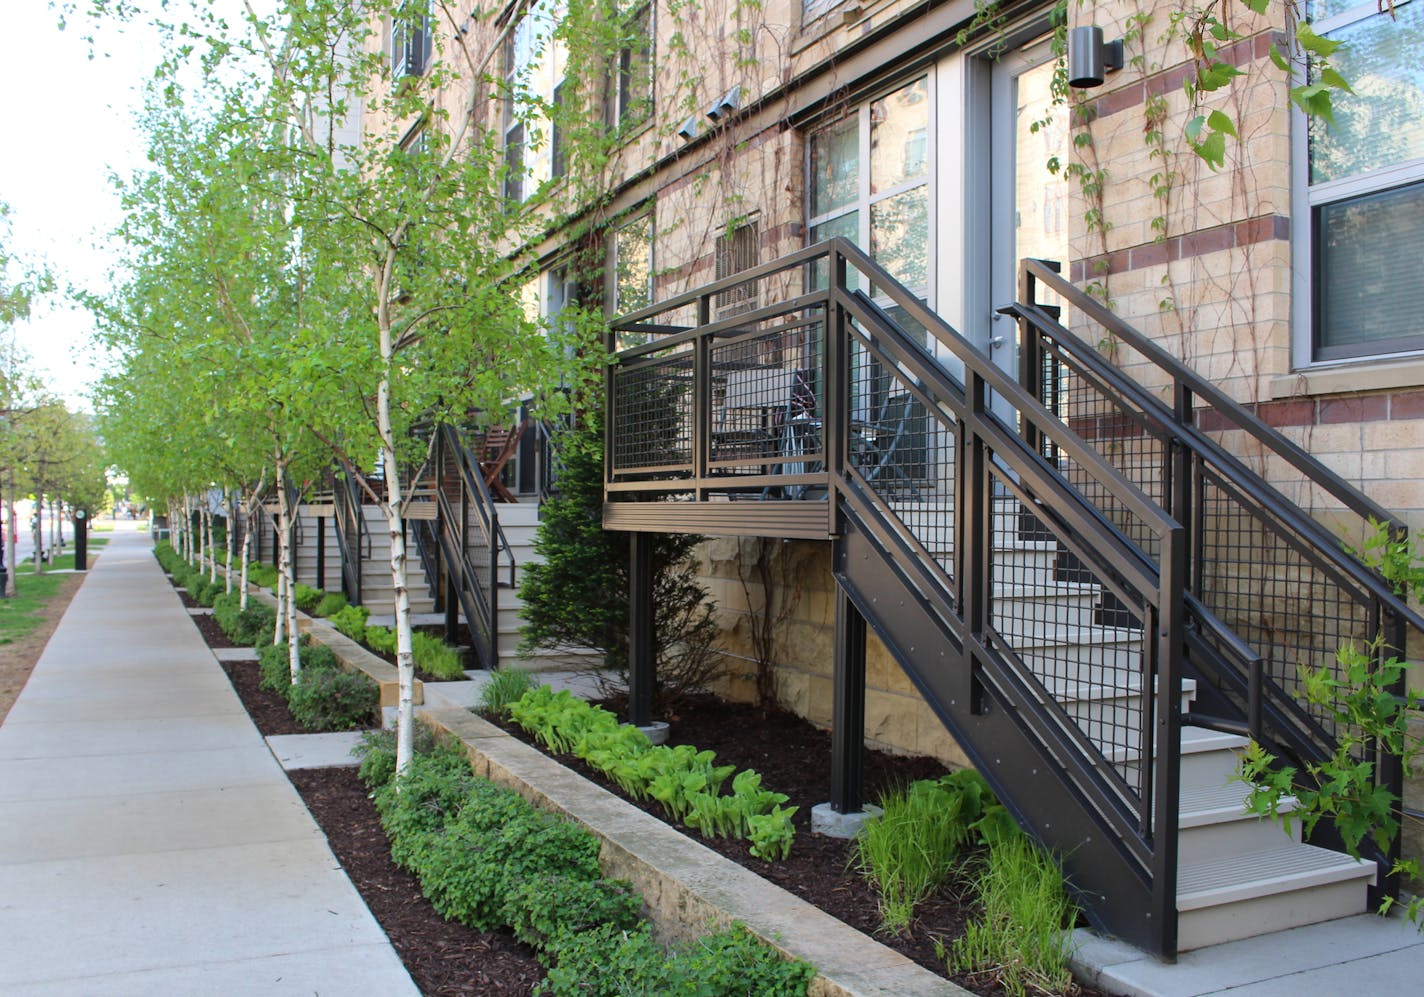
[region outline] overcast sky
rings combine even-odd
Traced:
[[[114,251],[104,243],[122,217],[111,174],[126,176],[144,163],[144,144],[133,123],[142,104],[142,82],[151,76],[159,54],[156,34],[144,25],[108,25],[97,34],[93,51],[84,37],[86,25],[72,25],[62,33],[47,0],[0,0],[0,36],[7,40],[5,59],[0,61],[0,92],[5,94],[7,140],[0,156],[0,199],[11,206],[10,254],[46,262],[62,281],[101,291]],[[91,341],[92,322],[86,312],[73,309],[58,295],[16,328],[17,337],[53,391],[78,404],[103,364]],[[257,7],[271,9],[273,0],[262,0]]]

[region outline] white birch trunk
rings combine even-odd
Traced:
[[[381,326],[381,353],[385,364],[384,373],[378,389],[377,416],[385,467],[386,493],[385,513],[390,534],[390,563],[393,588],[397,654],[398,682],[396,776],[406,771],[413,756],[414,732],[414,671],[410,606],[402,510],[402,490],[394,446],[394,436],[390,413],[390,372],[392,368],[392,342],[388,326],[383,322]]]
[[[228,519],[225,540],[225,593],[230,594],[233,590],[233,535],[238,505],[235,497],[231,495],[225,490],[224,497],[228,511]]]
[[[290,505],[285,484],[285,469],[280,461],[277,466],[277,485],[279,509],[278,531],[280,536],[279,551],[279,584],[285,595],[279,599],[279,616],[285,628],[288,643],[291,680],[294,685],[298,681],[301,671],[300,651],[294,594],[293,559],[290,543],[294,511]]]

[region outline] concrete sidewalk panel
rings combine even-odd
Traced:
[[[151,997],[168,994],[190,997],[292,997],[321,994],[348,997],[419,997],[419,991],[406,977],[407,986],[399,986],[399,976],[406,972],[389,944],[384,943],[223,962],[201,962],[191,965],[93,977],[72,978],[16,986],[6,991],[12,997],[73,997],[77,994],[102,994],[106,997]]]
[[[207,750],[250,746],[257,731],[244,711],[223,710],[212,714],[148,719],[136,723],[133,718],[115,717],[92,721],[52,722],[39,717],[33,722],[26,719],[27,712],[18,703],[0,732],[12,735],[0,737],[0,760],[37,757],[64,757],[81,755],[148,754],[160,751]]]
[[[282,785],[262,784],[226,788],[64,800],[10,801],[0,803],[0,865],[63,859],[179,851],[266,842],[324,840],[291,786],[284,781]],[[48,833],[36,837],[29,828],[45,826]]]
[[[264,747],[252,745],[241,748],[186,752],[44,758],[0,761],[0,801],[66,799],[83,796],[94,798],[229,787],[274,782],[270,754]]]
[[[320,951],[339,963],[340,950],[388,941],[324,845],[309,841],[254,844],[193,851],[82,859],[0,866],[0,933],[8,953],[0,963],[0,989],[80,974],[93,976]]]

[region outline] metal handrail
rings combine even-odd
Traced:
[[[1198,456],[1219,469],[1223,476],[1296,532],[1315,541],[1316,553],[1329,562],[1329,567],[1388,606],[1389,610],[1416,628],[1424,629],[1424,618],[1399,597],[1382,577],[1348,554],[1324,528],[1192,423],[1177,419],[1172,409],[1132,380],[1040,307],[1020,303],[1000,309],[1001,313],[1025,320],[1061,345],[1071,346],[1072,356],[1114,391],[1132,400],[1151,420],[1147,428],[1186,445]],[[1182,378],[1182,383],[1223,413],[1316,484],[1338,498],[1363,519],[1380,522],[1400,536],[1408,527],[1271,427],[1194,375]],[[1170,373],[1174,369],[1189,374],[1190,370],[1154,345],[1159,356],[1152,359]],[[1053,288],[1078,308],[1085,301],[1097,306],[1097,301],[1074,288],[1071,296],[1054,283]],[[1026,260],[1023,266],[1037,278],[1042,268],[1038,261]],[[1112,332],[1131,328],[1114,316]],[[1138,341],[1151,343],[1137,335],[1129,344],[1143,353]]]
[[[490,549],[492,562],[497,563],[502,557],[506,563],[511,587],[515,584],[516,566],[511,547],[499,521],[493,498],[478,467],[478,462],[461,442],[453,427],[445,424],[440,427],[456,459],[456,468],[464,491],[475,499],[468,504],[477,512],[477,522],[483,538]]]

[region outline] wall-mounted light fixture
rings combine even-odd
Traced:
[[[1122,38],[1105,43],[1103,28],[1094,25],[1075,27],[1071,32],[1068,49],[1068,82],[1071,87],[1085,89],[1101,86],[1107,73],[1119,70],[1124,66],[1124,51]]]
[[[686,119],[678,129],[677,133],[684,141],[689,141],[697,137],[699,129],[699,124],[696,114]]]

